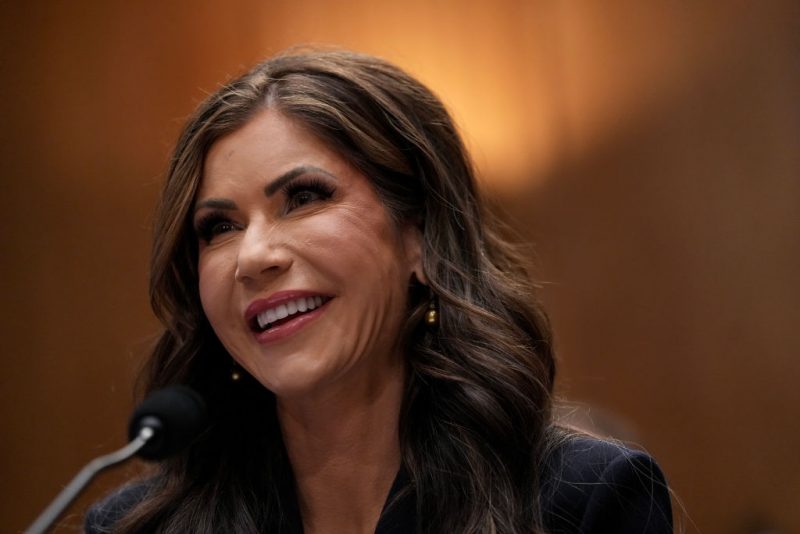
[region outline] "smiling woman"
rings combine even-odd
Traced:
[[[555,370],[548,323],[514,250],[499,238],[480,200],[471,166],[453,122],[439,100],[415,79],[380,59],[348,52],[312,51],[274,57],[219,90],[201,105],[186,127],[172,159],[157,218],[151,273],[151,302],[165,329],[142,380],[146,391],[181,382],[199,390],[211,407],[213,424],[188,450],[89,510],[87,532],[293,532],[403,533],[670,532],[671,516],[667,486],[657,466],[647,455],[571,432],[553,424],[551,400]]]
[[[400,225],[393,222],[367,178],[300,125],[273,109],[263,109],[241,128],[216,142],[207,155],[195,210],[195,226],[199,241],[198,271],[200,296],[205,314],[224,347],[245,370],[280,399],[299,402],[331,395],[343,402],[341,392],[346,391],[356,406],[362,402],[364,387],[378,391],[403,382],[402,349],[398,343],[407,305],[408,287],[423,278],[420,254],[420,233],[410,221]],[[321,416],[319,406],[312,411]]]

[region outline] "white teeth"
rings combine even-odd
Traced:
[[[314,297],[298,298],[265,311],[258,314],[256,319],[259,328],[264,328],[271,323],[294,314],[312,310],[322,305],[323,301],[323,297],[319,296]]]
[[[289,314],[286,305],[282,304],[275,309],[275,311],[277,319],[282,319],[288,316]]]

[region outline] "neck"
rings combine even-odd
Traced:
[[[370,533],[374,531],[389,490],[400,465],[400,452],[398,428],[404,385],[404,368],[399,362],[395,368],[367,380],[358,379],[312,398],[278,400],[278,416],[297,485],[299,505],[305,532],[311,534],[335,532]]]

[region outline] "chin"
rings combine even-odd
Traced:
[[[301,362],[299,357],[296,361],[288,362],[278,368],[273,368],[266,372],[262,371],[253,374],[254,378],[275,395],[279,400],[299,399],[312,396],[322,390],[325,383],[325,374],[317,362]]]

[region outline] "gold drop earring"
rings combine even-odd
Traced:
[[[439,310],[438,312],[436,297],[432,296],[428,306],[428,310],[426,311],[425,318],[426,325],[430,328],[435,328],[439,323]]]
[[[242,377],[242,372],[240,368],[237,363],[233,360],[230,375],[230,380],[235,383],[240,381]]]

